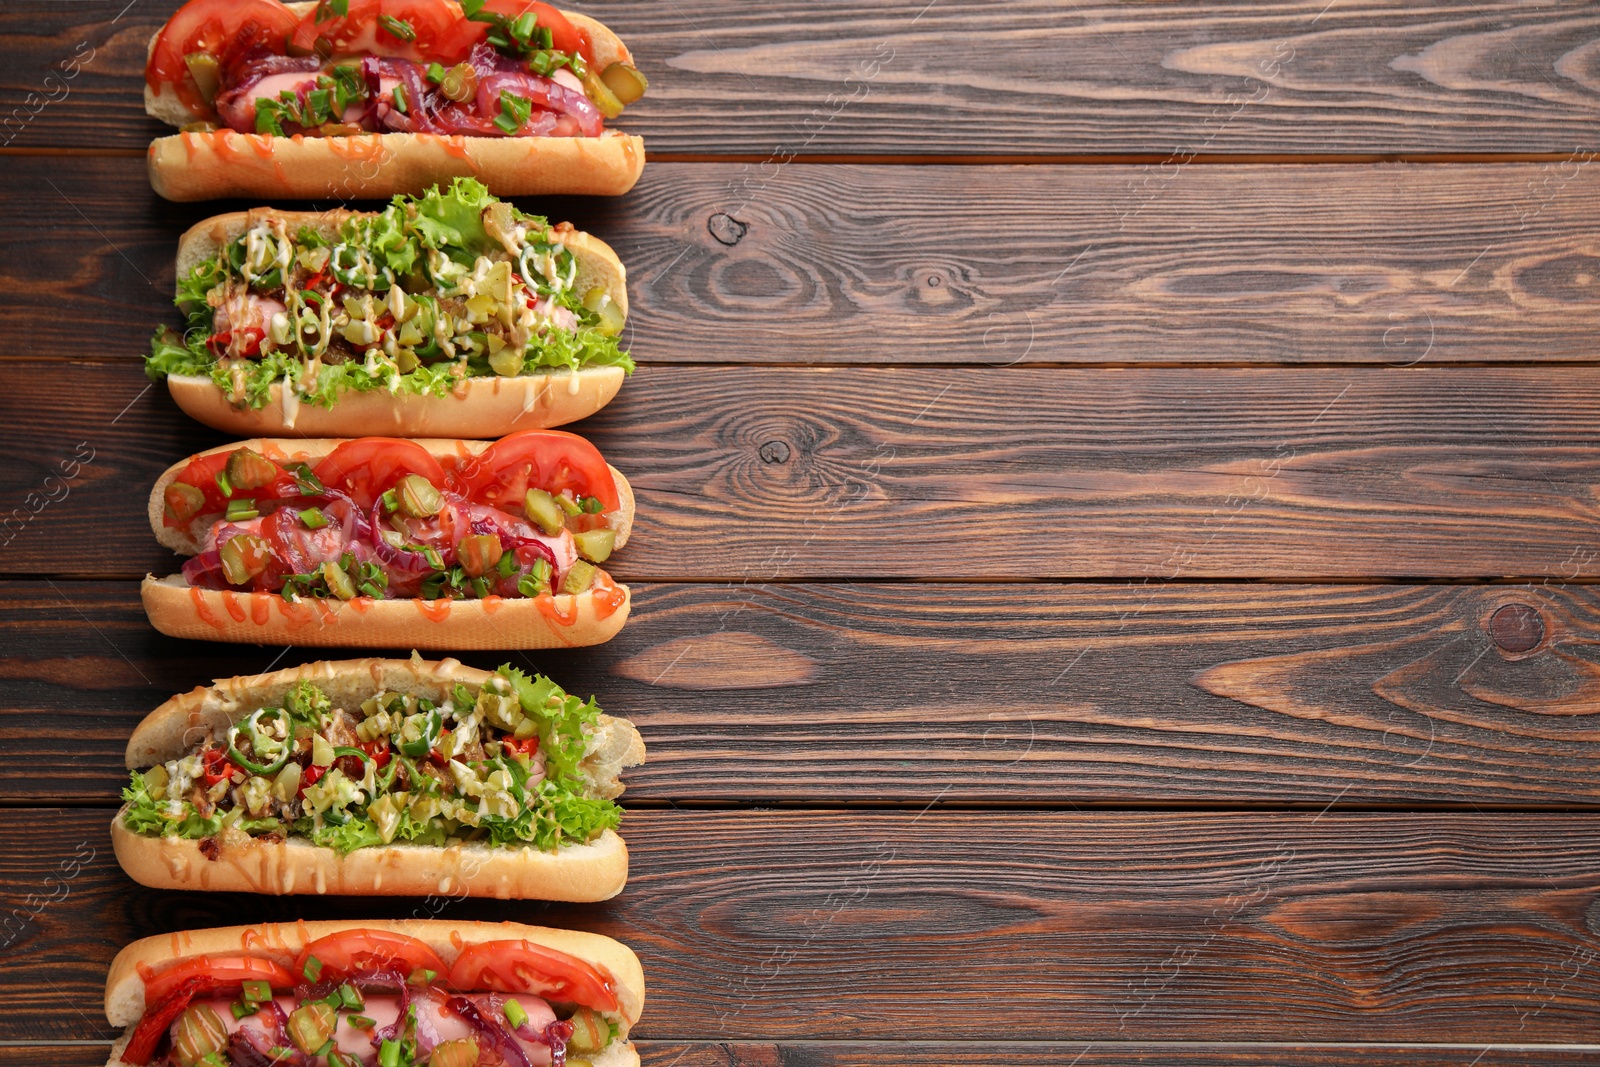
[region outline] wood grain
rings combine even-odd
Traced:
[[[506,661],[539,669],[638,725],[649,746],[648,763],[627,773],[628,803],[818,803],[1268,807],[1451,806],[1455,808],[1600,805],[1600,667],[1600,593],[1592,586],[979,585],[854,585],[846,586],[635,586],[635,620],[609,645],[564,654],[465,656],[488,669]],[[110,803],[126,781],[122,751],[131,728],[162,700],[210,679],[300,663],[310,652],[192,643],[157,636],[146,624],[132,583],[0,583],[0,732],[9,758],[0,762],[0,794],[13,803]],[[1492,624],[1523,608],[1532,611],[1539,642],[1520,652],[1500,646]]]
[[[657,1041],[970,1041],[976,1031],[1021,1041],[1331,1041],[1486,1043],[1591,1041],[1599,1003],[1600,822],[1592,816],[1297,815],[809,812],[643,812],[633,815],[631,884],[620,898],[595,907],[406,900],[307,900],[151,892],[130,885],[114,867],[104,838],[107,809],[2,811],[4,908],[37,907],[8,949],[9,1012],[0,1017],[0,1040],[38,1042],[106,1035],[92,1018],[110,956],[131,937],[198,925],[307,916],[384,917],[434,911],[452,917],[513,917],[598,930],[630,943],[643,959],[651,996],[638,1036]],[[65,882],[55,872],[78,849],[95,850]],[[25,905],[24,893],[66,894],[67,903]]]
[[[824,1042],[804,1043],[700,1042],[696,1043],[641,1041],[639,1047],[644,1067],[895,1067],[967,1067],[997,1062],[1026,1063],[1033,1067],[1178,1067],[1456,1067],[1462,1067],[1465,1057],[1475,1057],[1475,1067],[1510,1067],[1591,1063],[1593,1048],[1541,1047],[1516,1048],[1464,1046],[1418,1047],[1271,1045],[1116,1044],[1020,1042],[1001,1043]],[[0,1046],[0,1067],[102,1067],[110,1046],[102,1042],[68,1045]]]
[[[1595,485],[1600,479],[1600,372],[1593,368],[1144,369],[662,368],[639,373],[610,407],[577,427],[630,477],[639,500],[634,539],[607,567],[629,580],[994,579],[1497,577],[1560,581],[1594,576]],[[0,412],[16,440],[0,473],[0,498],[13,508],[8,572],[116,576],[172,571],[177,561],[155,544],[144,517],[146,488],[169,463],[220,439],[189,424],[133,364],[0,363]]]
[[[1600,84],[1594,49],[1600,20],[1583,5],[1532,6],[1509,0],[1453,0],[1420,8],[1395,0],[1362,0],[1325,7],[1325,0],[1285,0],[1249,5],[1013,3],[998,18],[992,6],[971,2],[906,0],[864,7],[848,0],[751,6],[725,1],[687,6],[633,1],[572,5],[601,17],[628,42],[653,86],[618,125],[645,137],[652,153],[743,154],[780,161],[796,155],[891,154],[912,156],[1144,154],[1181,161],[1193,154],[1549,152],[1597,148],[1592,114]],[[3,137],[19,148],[142,148],[165,128],[144,116],[140,94],[146,44],[175,1],[148,0],[123,13],[124,0],[60,4],[32,0],[5,5],[0,31],[15,48],[0,86],[11,121]]]
[[[805,166],[753,177],[739,166],[656,164],[623,201],[541,200],[537,209],[592,230],[613,244],[628,267],[634,308],[627,343],[645,363],[1132,364],[1562,362],[1595,360],[1592,339],[1600,328],[1600,252],[1594,220],[1600,212],[1600,166],[1549,163],[1499,166],[1201,167],[1150,172],[1128,167]],[[150,193],[141,159],[7,158],[10,180],[36,192],[0,202],[0,224],[14,236],[17,254],[0,263],[0,282],[13,298],[0,304],[0,357],[140,359],[157,324],[178,324],[170,299],[176,237],[190,224],[236,204],[169,205]]]

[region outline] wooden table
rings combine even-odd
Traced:
[[[127,732],[150,707],[205,680],[315,657],[300,650],[193,644],[158,637],[138,608],[137,578],[173,567],[142,518],[147,487],[169,462],[221,439],[187,421],[140,370],[148,333],[169,321],[175,238],[222,204],[171,206],[148,191],[139,77],[145,43],[173,0],[27,0],[0,9],[4,96],[0,357],[5,565],[0,594],[1,1065],[103,1063],[102,977],[118,946],[149,933],[256,918],[422,916],[515,918],[605,931],[637,949],[651,984],[640,1036],[648,1064],[1510,1064],[1594,1062],[1600,1054],[1600,498],[1600,111],[1600,13],[1593,4],[1288,0],[1242,4],[612,2],[588,6],[629,40],[654,85],[623,125],[646,137],[653,162],[628,198],[539,204],[614,243],[630,269],[637,374],[611,407],[579,428],[634,480],[640,521],[614,572],[635,588],[635,618],[610,646],[524,659],[639,724],[651,758],[627,780],[633,880],[606,906],[251,898],[145,891],[119,873],[107,843]]]

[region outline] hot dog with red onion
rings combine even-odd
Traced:
[[[141,592],[149,620],[163,633],[186,638],[327,647],[408,647],[427,650],[547,648],[602,643],[619,631],[629,614],[629,592],[599,567],[628,540],[634,501],[628,483],[586,440],[558,430],[533,430],[509,435],[496,442],[367,438],[346,441],[258,439],[208,450],[169,468],[152,489],[148,516],[161,543],[191,557],[177,576],[145,578]]]
[[[635,184],[644,163],[642,140],[607,129],[605,124],[645,93],[646,83],[620,39],[594,19],[532,0],[330,0],[285,4],[275,0],[189,0],[151,41],[146,68],[146,111],[183,131],[152,143],[148,160],[152,186],[167,199],[192,200],[234,195],[344,199],[414,193],[454,176],[476,176],[498,194],[581,193],[617,196]]]
[[[200,930],[147,938],[126,946],[113,961],[107,978],[105,1008],[111,1024],[129,1028],[113,1046],[108,1067],[356,1067],[549,1067],[626,1067],[640,1062],[628,1035],[643,1009],[644,981],[638,959],[626,946],[600,935],[505,923],[415,921],[282,923]]]

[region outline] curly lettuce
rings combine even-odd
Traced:
[[[406,373],[384,360],[372,367],[360,357],[337,363],[318,363],[313,371],[298,353],[280,348],[251,358],[222,361],[206,345],[213,333],[215,311],[206,297],[244,259],[244,235],[214,257],[199,264],[178,279],[175,304],[186,318],[183,334],[166,327],[156,329],[144,369],[154,382],[172,376],[207,377],[239,406],[258,409],[270,403],[272,386],[281,383],[315,406],[331,407],[343,392],[386,389],[397,395],[447,396],[463,377],[492,377],[509,372],[502,366],[497,372],[484,354],[420,365]],[[384,212],[347,220],[340,235],[345,242],[367,249],[378,268],[387,268],[397,278],[420,278],[430,250],[470,268],[479,255],[502,250],[485,229],[483,212],[497,201],[481,183],[469,178],[456,178],[444,192],[436,186],[420,197],[397,196]],[[599,318],[573,289],[561,289],[550,298],[577,318],[576,330],[551,329],[527,345],[521,365],[510,370],[514,376],[615,365],[631,375],[636,364],[617,338],[599,329]],[[314,231],[303,227],[295,237],[297,248],[327,248],[330,243]],[[511,217],[537,231],[546,227],[548,220],[511,209]]]

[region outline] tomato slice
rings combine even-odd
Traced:
[[[226,467],[232,451],[224,451],[196,457],[180,472],[175,481],[200,489],[205,500],[195,517],[212,515],[225,510],[228,500],[234,497],[245,499],[274,499],[295,493],[295,477],[274,461],[277,472],[272,482],[265,486],[252,489],[236,488],[231,497],[224,493],[216,478]],[[193,522],[179,523],[167,518],[163,523],[169,527],[181,529],[189,527]]]
[[[316,50],[318,39],[327,41],[329,54],[390,56],[420,61],[442,58],[452,61],[465,56],[465,49],[457,53],[461,39],[460,23],[465,21],[458,6],[448,0],[351,0],[345,16],[332,15],[319,23],[315,7],[302,19],[294,32],[292,45],[296,51],[310,52]],[[395,35],[385,21],[390,19],[404,23],[411,31],[411,40]]]
[[[200,50],[212,53],[224,67],[243,51],[259,45],[282,55],[290,37],[296,30],[300,17],[280,0],[190,0],[169,19],[159,35],[149,57],[145,75],[147,84],[158,93],[165,84],[174,86],[182,103],[199,117],[212,113],[189,73],[183,56]]]
[[[205,995],[216,991],[237,988],[247,981],[266,981],[274,991],[288,991],[296,985],[297,980],[287,967],[273,960],[239,954],[204,955],[183,960],[144,977],[146,1012],[158,1007],[181,986],[192,980],[198,983],[194,996]]]
[[[533,993],[552,1000],[576,1004],[600,1011],[617,1011],[618,1002],[610,977],[597,967],[568,954],[521,939],[488,942],[472,945],[464,949],[449,972],[449,984],[461,991],[488,991],[508,993]]]
[[[418,970],[430,970],[442,977],[448,969],[439,955],[423,941],[398,933],[359,928],[340,931],[315,940],[303,949],[295,963],[295,973],[302,974],[309,958],[314,956],[322,965],[319,981],[338,981],[354,975],[379,971],[396,971],[408,978]]]
[[[458,468],[473,500],[519,514],[528,488],[540,488],[556,495],[569,488],[575,495],[599,498],[604,512],[614,511],[619,505],[619,496],[614,479],[602,456],[592,444],[575,434],[556,430],[528,430],[508,435],[491,445],[483,454],[461,461]]]
[[[580,54],[588,62],[594,62],[593,47],[587,32],[578,28],[557,8],[537,0],[488,0],[481,9],[480,15],[503,15],[514,19],[525,13],[535,14],[538,25],[551,31],[553,49],[570,54]],[[465,44],[462,55],[487,36],[488,26],[483,22],[468,21],[469,30],[458,30]]]
[[[315,474],[325,487],[344,490],[367,512],[376,499],[407,474],[420,474],[437,487],[446,487],[445,474],[440,464],[426,449],[412,441],[379,437],[367,437],[344,442],[315,466]]]

